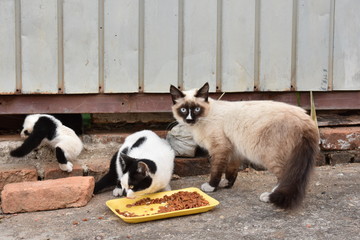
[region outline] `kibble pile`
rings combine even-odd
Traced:
[[[127,208],[130,208],[136,206],[156,204],[160,204],[167,203],[163,206],[160,206],[158,212],[151,215],[161,213],[165,213],[175,211],[200,207],[209,205],[209,202],[205,199],[199,193],[195,192],[180,191],[169,196],[165,195],[164,197],[160,198],[150,199],[152,198],[144,198],[140,200],[135,202],[136,203],[126,205]],[[137,215],[134,213],[127,211],[122,212],[118,209],[115,209],[117,213],[126,217],[136,217],[145,216],[145,214],[141,215]],[[149,215],[151,214],[146,214]]]

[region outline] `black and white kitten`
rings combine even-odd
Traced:
[[[50,146],[55,149],[57,161],[59,162],[60,169],[64,171],[71,172],[73,168],[73,164],[68,160],[75,160],[81,152],[83,148],[83,143],[73,130],[60,123],[62,122],[53,116],[44,114],[35,114],[31,115],[28,115],[25,119],[21,133],[21,137],[26,138],[22,145],[10,152],[10,155],[14,157],[22,157],[28,154],[42,143]]]
[[[174,165],[174,152],[166,140],[160,138],[158,135],[151,131],[147,130],[143,130],[130,135],[126,138],[124,143],[113,157],[110,164],[109,172],[98,181],[95,185],[94,192],[95,194],[108,187],[116,185],[115,189],[113,191],[113,196],[120,196],[125,195],[130,198],[132,198],[143,194],[152,193],[162,190],[171,190],[169,183],[172,176]]]

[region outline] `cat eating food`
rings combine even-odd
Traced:
[[[212,160],[211,165],[210,182],[202,184],[201,189],[206,192],[213,192],[218,186],[228,188],[232,187],[236,179],[241,162],[247,160],[254,164],[264,166],[278,178],[278,184],[269,192],[265,192],[260,195],[260,201],[269,202],[282,209],[294,209],[302,202],[311,173],[314,167],[315,159],[319,150],[319,135],[317,127],[313,120],[301,108],[280,102],[268,101],[253,101],[233,102],[216,100],[209,98],[209,86],[207,82],[202,88],[185,91],[181,91],[174,86],[170,86],[170,92],[173,102],[172,111],[175,118],[179,123],[188,125],[197,144],[208,150]],[[225,179],[220,179],[225,172]]]
[[[167,142],[152,131],[144,130],[130,135],[126,138],[124,143],[111,159],[109,171],[95,184],[94,193],[98,193],[108,187],[116,185],[115,189],[113,191],[113,196],[120,196],[125,195],[130,198],[149,193],[153,193],[162,190],[171,190],[169,183],[173,173],[175,153]]]
[[[14,157],[22,157],[26,155],[43,143],[55,148],[56,156],[60,169],[64,171],[71,172],[73,168],[73,164],[69,160],[75,160],[81,152],[83,148],[83,143],[72,129],[63,125],[61,121],[51,115],[43,114],[34,114],[26,116],[21,133],[22,137],[26,138],[21,146],[11,151],[10,155]]]

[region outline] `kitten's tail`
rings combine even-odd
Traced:
[[[10,152],[10,155],[14,157],[22,157],[30,153],[31,151],[39,146],[44,138],[45,138],[45,134],[34,131],[29,137],[25,139],[25,140],[21,146],[15,149]]]
[[[310,136],[306,137],[304,136],[302,139],[300,144],[296,146],[293,152],[288,164],[287,164],[279,181],[278,187],[270,194],[269,198],[270,202],[280,208],[288,210],[296,208],[302,201],[305,195],[307,185],[312,171],[314,167],[315,160],[319,149],[317,139],[318,138]]]

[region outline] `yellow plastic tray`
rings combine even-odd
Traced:
[[[209,211],[219,204],[219,202],[213,198],[209,196],[197,188],[185,188],[180,190],[169,191],[143,195],[134,199],[123,198],[110,200],[106,202],[106,205],[119,217],[124,221],[130,223],[137,223],[161,219],[174,217],[193,214]],[[209,205],[195,208],[181,210],[164,213],[158,213],[157,212],[160,205],[164,205],[167,203],[161,204],[154,204],[148,205],[134,206],[130,208],[126,207],[127,204],[132,204],[137,201],[144,198],[148,197],[152,199],[157,198],[161,198],[166,195],[170,195],[180,191],[197,192],[206,199],[209,203]],[[146,216],[134,217],[126,217],[117,213],[116,210],[117,209],[122,212],[126,211],[134,213],[137,215],[144,215]],[[156,212],[157,214],[151,215]]]

